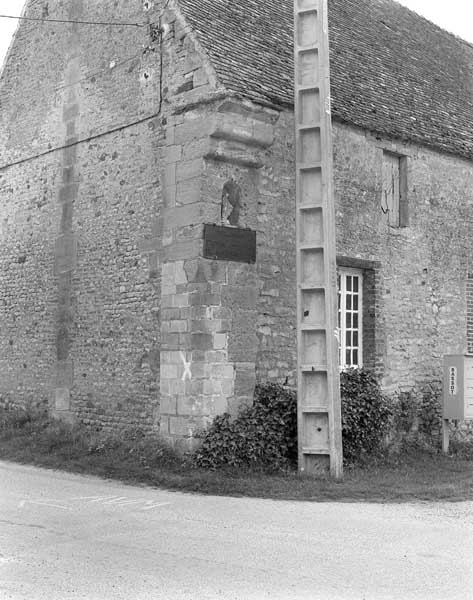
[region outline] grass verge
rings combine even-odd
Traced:
[[[455,501],[473,500],[473,456],[468,454],[449,456],[414,449],[395,456],[380,458],[363,465],[346,467],[342,481],[334,481],[327,477],[305,477],[293,472],[277,474],[229,469],[212,471],[196,468],[189,459],[183,459],[157,439],[143,436],[139,431],[128,430],[119,435],[107,435],[102,432],[94,433],[80,426],[73,426],[50,420],[44,413],[18,410],[0,411],[0,459],[115,479],[128,483],[137,483],[202,494],[255,497],[288,500],[367,502]]]

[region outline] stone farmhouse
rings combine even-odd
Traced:
[[[23,17],[20,24],[3,68],[0,85],[0,391],[1,403],[48,402],[56,415],[111,429],[134,424],[192,448],[195,434],[218,414],[250,401],[256,382],[296,383],[296,304],[292,1],[242,0],[28,0]],[[375,370],[385,390],[410,389],[440,379],[443,354],[473,352],[473,47],[391,0],[329,0],[329,17],[339,293],[340,367],[363,366]]]

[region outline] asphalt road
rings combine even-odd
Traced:
[[[294,502],[202,496],[127,486],[107,481],[0,462],[0,600],[7,600],[142,600],[269,599],[274,600],[403,599],[473,599],[473,503],[366,504]]]

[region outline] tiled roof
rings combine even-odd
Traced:
[[[181,10],[198,35],[199,39],[209,56],[222,84],[227,88],[240,93],[257,101],[263,101],[292,106],[293,102],[293,0],[177,0]]]
[[[473,159],[473,46],[450,34],[392,0],[329,0],[329,18],[333,118],[389,136],[425,144]],[[195,30],[225,87],[253,100],[291,106],[293,90],[293,0],[178,0],[181,10]]]

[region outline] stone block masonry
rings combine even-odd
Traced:
[[[236,413],[241,405],[251,402],[256,379],[255,365],[257,349],[256,329],[258,286],[256,265],[203,259],[203,224],[208,223],[224,223],[238,201],[238,226],[256,228],[260,152],[272,135],[270,124],[259,118],[266,113],[235,104],[216,102],[179,112],[167,121],[166,138],[162,159],[164,203],[163,240],[160,391],[161,399],[160,434],[181,448],[191,450],[198,444],[199,431],[209,425],[215,416],[227,411]],[[230,188],[234,195],[232,209],[226,206],[226,192]]]

